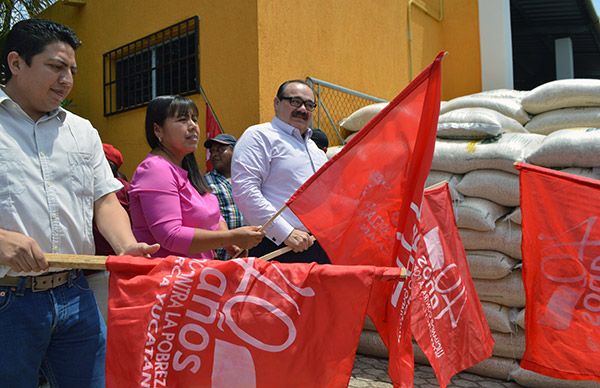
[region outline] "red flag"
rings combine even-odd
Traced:
[[[522,249],[523,257],[523,277],[526,294],[526,350],[520,365],[524,368],[555,378],[574,380],[600,380],[600,226],[597,219],[600,214],[600,181],[555,171],[545,168],[519,163],[523,225]]]
[[[420,231],[422,235],[419,246],[419,255],[414,268],[412,280],[412,330],[417,342],[426,355],[436,374],[440,387],[446,387],[453,375],[490,357],[494,342],[471,278],[464,249],[458,232],[452,207],[452,200],[447,183],[425,191]]]
[[[110,256],[106,266],[111,273],[107,349],[107,387],[145,386],[194,387],[344,387],[348,385],[372,284],[375,279],[397,278],[400,271],[369,266],[321,266],[313,264],[282,264],[247,258],[223,262],[173,257],[151,260],[143,258]]]
[[[410,271],[415,261],[417,229],[424,183],[429,171],[433,154],[439,111],[441,80],[441,60],[444,54],[439,54],[432,64],[418,76],[376,116],[335,156],[315,174],[290,198],[287,205],[315,236],[334,264],[371,264],[379,266],[404,266]],[[390,353],[390,375],[395,383],[409,386],[413,384],[413,360],[408,318],[410,299],[410,289],[404,280],[395,285],[387,284],[375,287],[368,314],[375,324]]]
[[[222,132],[220,127],[209,104],[206,104],[206,121],[205,125],[206,129],[206,137],[205,135],[206,140],[210,139],[216,136]],[[210,151],[206,149],[206,172],[211,171],[213,168],[212,164],[209,159],[210,157]]]

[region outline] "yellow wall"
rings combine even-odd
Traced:
[[[123,152],[125,159],[123,170],[130,178],[133,171],[149,150],[146,142],[143,128],[145,108],[140,108],[106,117],[103,115],[102,54],[193,16],[199,16],[200,63],[200,81],[226,132],[238,135],[248,126],[258,121],[258,78],[256,5],[252,1],[234,0],[219,2],[208,0],[171,0],[167,2],[154,0],[88,0],[84,7],[73,7],[58,3],[49,8],[42,16],[72,26],[84,44],[77,52],[77,59],[80,71],[76,77],[75,87],[70,97],[74,100],[69,109],[89,119],[99,131],[104,142],[112,143]],[[192,99],[198,104],[201,112],[200,122],[204,124],[204,104],[200,95],[192,95]],[[204,150],[201,146],[196,156],[203,166]]]
[[[443,46],[449,53],[444,61],[443,84],[443,98],[447,100],[456,97],[474,93],[481,91],[481,66],[478,11],[478,2],[474,0],[445,0],[443,27]]]
[[[42,16],[70,25],[85,43],[76,53],[81,70],[76,79],[71,110],[90,119],[99,130],[103,140],[114,144],[122,150],[125,156],[124,172],[129,176],[148,150],[143,133],[143,123],[145,107],[107,117],[103,117],[102,54],[195,15],[200,17],[200,80],[226,132],[239,136],[245,128],[256,123],[270,120],[273,114],[273,99],[277,86],[286,79],[314,77],[382,98],[391,99],[415,76],[442,50],[450,51],[443,64],[443,99],[475,92],[481,90],[477,5],[476,0],[411,0],[425,6],[433,16],[414,3],[409,7],[409,0],[378,0],[372,3],[361,0],[305,0],[300,3],[274,0],[171,0],[167,2],[155,0],[88,0],[84,7],[71,7],[58,2]],[[202,98],[195,94],[194,99],[202,110],[200,122],[204,122]],[[200,161],[205,157],[202,147],[197,154]],[[408,56],[409,36],[412,55]],[[439,4],[443,4],[443,13],[439,12]]]

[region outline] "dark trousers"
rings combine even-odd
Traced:
[[[329,264],[331,263],[326,253],[316,240],[315,242],[308,250],[297,253],[290,251],[275,258],[272,260],[284,263],[306,263],[315,262],[319,264]],[[249,250],[249,257],[260,257],[283,247],[285,245],[278,246],[266,237],[255,247]]]

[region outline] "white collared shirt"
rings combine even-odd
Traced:
[[[94,202],[102,196],[120,189],[123,185],[114,178],[103,153],[101,141],[97,132],[88,121],[61,108],[48,113],[35,122],[0,88],[0,228],[21,233],[34,239],[45,253],[63,253],[94,254],[94,242],[92,228]],[[0,265],[0,277],[32,275],[34,273],[21,273],[13,271],[7,266]],[[51,271],[61,269],[51,267]]]
[[[325,155],[310,138],[312,132],[309,128],[303,137],[298,129],[275,117],[270,123],[265,123],[249,127],[235,145],[232,161],[232,187],[235,203],[241,211],[247,224],[254,225],[262,225],[282,207],[295,191],[328,160]],[[293,229],[307,230],[290,210],[286,209],[265,232],[266,236],[278,245],[284,242]]]

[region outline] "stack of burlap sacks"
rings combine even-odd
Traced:
[[[464,245],[472,277],[495,342],[492,357],[468,370],[473,373],[505,380],[513,380],[524,386],[581,387],[599,387],[596,383],[566,381],[549,378],[520,368],[519,363],[525,348],[524,318],[525,308],[525,296],[521,270],[521,214],[519,206],[519,175],[513,164],[521,161],[600,179],[600,128],[600,97],[600,81],[576,79],[550,82],[531,91],[497,90],[461,97],[442,103],[433,163],[426,187],[447,180],[452,192],[459,231]],[[366,322],[358,352],[387,358],[387,351],[371,323]],[[418,363],[428,363],[422,351],[415,345],[415,358]]]

